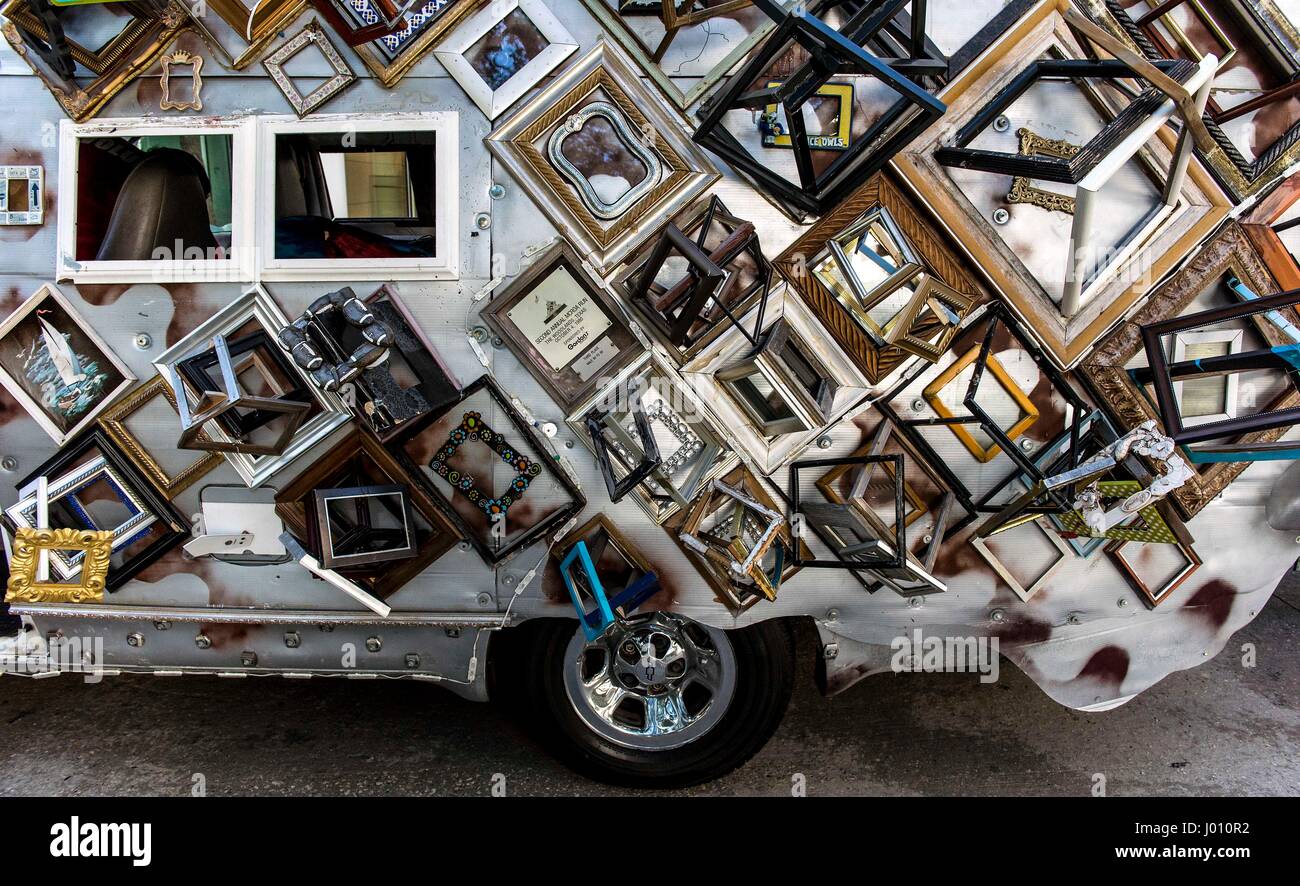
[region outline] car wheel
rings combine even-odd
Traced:
[[[760,749],[777,728],[789,702],[794,676],[794,640],[788,624],[775,619],[736,631],[722,631],[671,613],[652,613],[613,626],[604,636],[590,642],[572,620],[541,620],[504,633],[495,659],[494,693],[508,701],[533,735],[570,767],[595,780],[627,787],[683,787],[713,780],[739,767]]]

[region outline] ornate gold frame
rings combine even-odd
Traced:
[[[1056,211],[1074,215],[1076,202],[1074,197],[1032,186],[1028,177],[1016,176],[1012,180],[1012,186],[1006,197],[1008,203],[1033,205],[1048,211]],[[1082,147],[1062,139],[1050,139],[1040,135],[1024,126],[1017,130],[1019,140],[1019,153],[1028,156],[1048,156],[1064,159],[1073,158]]]
[[[13,554],[5,597],[5,603],[99,603],[103,601],[111,556],[114,533],[110,531],[87,531],[72,529],[34,529],[19,527],[15,534]],[[80,571],[80,584],[41,582],[35,578],[41,550],[79,550],[85,552]]]
[[[91,118],[128,83],[151,66],[185,28],[189,18],[183,6],[172,0],[160,16],[131,10],[134,17],[120,33],[98,50],[89,50],[69,41],[71,54],[76,61],[97,74],[96,78],[84,87],[78,86],[71,91],[62,80],[46,71],[23,40],[14,21],[22,21],[24,26],[37,35],[44,35],[44,29],[26,8],[26,0],[9,0],[0,10],[0,14],[8,19],[0,29],[16,54],[22,58],[51,93],[69,117],[79,123]]]
[[[190,110],[201,111],[203,107],[201,92],[203,84],[201,73],[204,62],[203,56],[195,55],[184,50],[178,50],[162,57],[161,62],[162,71],[160,83],[161,87],[160,110]],[[170,93],[170,86],[172,70],[176,66],[192,66],[192,98],[187,101],[172,100]]]
[[[1280,288],[1239,224],[1232,221],[1182,269],[1151,295],[1143,307],[1101,342],[1078,369],[1080,374],[1116,422],[1121,434],[1152,418],[1159,424],[1160,417],[1153,403],[1133,383],[1123,367],[1143,348],[1140,326],[1179,315],[1209,286],[1230,272],[1257,293],[1273,293]],[[1190,519],[1225,489],[1250,463],[1219,462],[1193,466],[1197,473],[1170,496],[1183,518]],[[1271,346],[1293,344],[1277,327],[1262,318],[1254,318],[1255,326]],[[1244,443],[1270,442],[1280,439],[1285,428],[1247,434],[1239,439]],[[1273,408],[1289,408],[1300,404],[1300,394],[1293,391],[1280,398]]]
[[[773,264],[802,297],[836,341],[860,368],[872,384],[878,384],[912,357],[916,350],[893,345],[877,346],[840,303],[833,292],[813,271],[813,259],[826,248],[826,244],[865,213],[876,207],[885,208],[933,276],[955,292],[971,300],[972,307],[988,298],[987,292],[978,281],[978,272],[949,246],[941,228],[904,194],[888,173],[878,173],[832,212],[821,219],[775,259]],[[931,329],[909,327],[902,338],[922,339]],[[931,359],[938,359],[951,343],[951,335],[929,350],[938,352]]]
[[[152,379],[140,386],[100,416],[99,423],[108,436],[163,495],[169,501],[219,465],[224,460],[218,452],[202,452],[200,458],[174,476],[169,476],[159,463],[127,427],[127,419],[161,394],[175,411],[176,405],[175,397],[170,387],[161,376],[155,375]]]
[[[1039,411],[1026,394],[1015,382],[993,354],[989,354],[985,368],[1025,414],[1004,432],[1009,440],[1015,440],[1039,419]],[[951,364],[923,389],[922,396],[940,418],[945,419],[955,418],[954,414],[938,397],[939,392],[953,382],[960,373],[978,359],[981,349],[980,345],[976,345]],[[982,463],[990,463],[1001,451],[1001,447],[995,442],[987,449],[983,448],[963,424],[949,424],[949,428],[976,460]]]

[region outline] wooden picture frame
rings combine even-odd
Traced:
[[[93,423],[115,399],[136,381],[136,377],[56,285],[44,284],[0,323],[0,384],[60,447]],[[39,347],[44,353],[44,358],[19,360],[19,352]],[[37,315],[42,311],[52,315],[54,323]],[[43,406],[37,397],[50,402]],[[71,400],[67,408],[59,405]]]
[[[1087,58],[1066,17],[1075,14],[1070,0],[1042,0],[991,46],[978,65],[971,66],[939,94],[949,105],[945,118],[895,157],[895,166],[1030,329],[1059,368],[1069,369],[1149,291],[1151,284],[1170,271],[1230,214],[1232,203],[1213,178],[1198,162],[1188,163],[1185,176],[1168,176],[1182,185],[1171,204],[1162,202],[1161,187],[1148,183],[1156,204],[1131,226],[1119,229],[1124,236],[1115,247],[1095,242],[1093,252],[1110,258],[1089,277],[1079,278],[1078,310],[1067,316],[1048,286],[1062,285],[1061,301],[1072,300],[1069,291],[1071,268],[1061,268],[1061,281],[1041,282],[1025,261],[1041,261],[1056,275],[1055,260],[1036,256],[1021,242],[1016,250],[983,209],[997,201],[991,195],[997,176],[981,172],[980,209],[936,156],[938,149],[955,142],[960,131],[978,117],[988,100],[1016,81],[1033,60],[1052,53],[1069,60]],[[1136,176],[1150,169],[1175,169],[1181,146],[1165,126],[1130,161]],[[1085,90],[1079,101],[1098,103],[1097,118],[1104,120],[1117,113],[1110,98]],[[1053,232],[1051,241],[1066,243],[1069,237]],[[1067,255],[1062,264],[1078,264],[1080,257]],[[1009,238],[1020,229],[1007,228]],[[1025,212],[1042,212],[1031,205]],[[1076,216],[1070,224],[1085,223]]]
[[[567,415],[593,396],[601,385],[636,360],[645,349],[626,320],[623,310],[602,280],[587,270],[588,266],[567,242],[561,241],[539,256],[485,305],[479,315]],[[555,366],[556,354],[571,358],[561,366]],[[567,304],[563,313],[555,314],[557,302]],[[569,302],[559,302],[560,297],[575,299]],[[532,335],[520,326],[529,325]],[[533,301],[541,311],[532,309]]]
[[[803,298],[833,338],[855,362],[870,383],[878,389],[883,387],[917,356],[896,344],[878,344],[850,313],[816,272],[819,262],[829,255],[829,243],[871,212],[882,210],[887,213],[927,271],[960,295],[972,301],[971,308],[989,298],[976,267],[950,246],[946,234],[934,218],[904,193],[891,174],[882,172],[872,177],[838,207],[815,223],[774,260],[773,264]],[[931,350],[946,350],[957,330],[954,325]],[[909,327],[908,335],[921,338],[933,331],[933,325]]]
[[[1143,348],[1141,326],[1183,314],[1198,296],[1230,273],[1259,293],[1277,292],[1278,285],[1240,225],[1233,221],[1200,249],[1190,262],[1151,294],[1144,305],[1101,342],[1080,366],[1078,372],[1113,419],[1121,435],[1148,420],[1160,420],[1155,404],[1135,385],[1124,368]],[[1190,519],[1215,498],[1249,465],[1244,462],[1221,462],[1192,466],[1197,473],[1169,496],[1184,518]],[[1276,325],[1256,319],[1254,327],[1272,345],[1294,344]],[[1273,429],[1245,434],[1238,442],[1248,444],[1269,443],[1280,439],[1285,429]],[[1289,408],[1300,405],[1300,395],[1293,391],[1281,396],[1276,408]]]
[[[721,177],[702,150],[686,137],[676,112],[660,94],[647,90],[632,62],[614,45],[601,41],[498,125],[486,140],[489,150],[531,196],[554,225],[601,274],[610,269],[688,203],[702,194]],[[596,116],[603,120],[627,157],[627,166],[644,168],[644,175],[613,201],[606,203],[563,152],[563,144]]]

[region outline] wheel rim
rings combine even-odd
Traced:
[[[565,653],[565,688],[576,713],[589,728],[615,744],[632,749],[665,750],[682,746],[702,737],[721,720],[735,695],[736,659],[730,640],[724,632],[672,614],[656,613],[612,626],[605,635],[589,643],[579,627]]]

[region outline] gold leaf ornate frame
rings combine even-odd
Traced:
[[[161,376],[154,376],[100,416],[99,423],[107,435],[128,457],[131,461],[168,500],[174,499],[177,495],[222,463],[223,457],[217,452],[199,452],[199,458],[174,475],[169,475],[153,455],[127,426],[129,418],[161,395],[176,410],[175,397],[170,387]]]
[[[894,373],[913,359],[913,354],[895,345],[877,346],[840,303],[833,292],[814,272],[815,260],[827,247],[827,243],[865,214],[878,207],[886,209],[928,270],[944,283],[976,304],[987,299],[989,295],[979,282],[978,271],[948,245],[947,238],[939,226],[904,194],[889,173],[877,173],[832,212],[822,218],[774,260],[774,265],[808,304],[835,340],[856,363],[871,383],[880,387]],[[908,330],[910,337],[923,337],[934,329],[913,328]]]
[[[1152,294],[1143,307],[1103,340],[1080,366],[1079,373],[1116,421],[1121,434],[1148,420],[1161,419],[1152,401],[1133,383],[1124,368],[1143,348],[1141,326],[1180,315],[1209,287],[1231,273],[1258,294],[1277,292],[1278,286],[1240,224],[1233,222],[1201,249],[1187,265]],[[1242,462],[1220,462],[1193,466],[1198,472],[1170,496],[1183,518],[1190,519],[1221,492],[1250,464]],[[1279,328],[1259,317],[1254,324],[1262,336],[1273,346],[1294,344]],[[1281,438],[1286,429],[1274,429],[1242,435],[1240,443],[1270,442]],[[1300,404],[1300,394],[1292,391],[1282,396],[1271,408],[1289,408]]]
[[[40,529],[18,528],[15,534],[13,554],[5,597],[5,603],[103,603],[114,535],[112,531],[87,531],[72,529]],[[85,553],[81,566],[79,583],[40,582],[36,577],[40,553],[44,550],[79,550]]]
[[[1169,272],[1231,213],[1231,201],[1200,163],[1192,161],[1175,205],[1165,212],[1152,214],[1085,287],[1083,305],[1073,317],[1065,317],[1049,292],[992,223],[961,190],[948,169],[935,158],[936,149],[952,141],[958,131],[978,114],[991,96],[996,95],[1027,67],[1031,60],[1049,52],[1076,59],[1087,57],[1064,17],[1074,10],[1069,0],[1043,0],[1006,31],[990,49],[938,95],[949,106],[946,116],[895,158],[895,166],[910,186],[944,223],[962,249],[979,266],[1037,338],[1052,361],[1068,370],[1149,291],[1152,284]],[[1177,139],[1166,125],[1131,161],[1163,171],[1171,164]],[[1114,105],[1097,94],[1091,99]]]
[[[201,111],[203,107],[201,92],[203,84],[201,73],[204,62],[203,57],[181,50],[163,56],[161,63],[162,68],[160,110],[190,110]],[[171,95],[171,77],[175,67],[190,67],[192,71],[191,99],[185,101],[175,100]]]
[[[687,137],[675,112],[661,96],[642,86],[640,75],[620,49],[602,40],[530,101],[518,108],[488,137],[487,144],[493,154],[527,190],[549,218],[601,272],[612,267],[691,200],[700,195],[721,177],[701,150]],[[647,176],[657,175],[657,182],[612,218],[599,218],[583,200],[580,191],[559,171],[541,144],[566,127],[566,121],[601,101],[623,117],[628,129],[641,140],[637,148],[646,150],[661,167],[657,172],[647,168]]]
[[[153,65],[189,22],[185,9],[174,0],[160,13],[131,3],[123,4],[132,16],[123,30],[97,50],[89,49],[69,40],[70,53],[78,63],[96,75],[86,86],[71,86],[46,68],[24,41],[15,22],[44,39],[45,29],[27,7],[26,0],[8,0],[0,9],[0,15],[8,19],[0,29],[16,54],[22,58],[51,93],[67,115],[76,122],[82,122],[92,117],[134,78]]]

